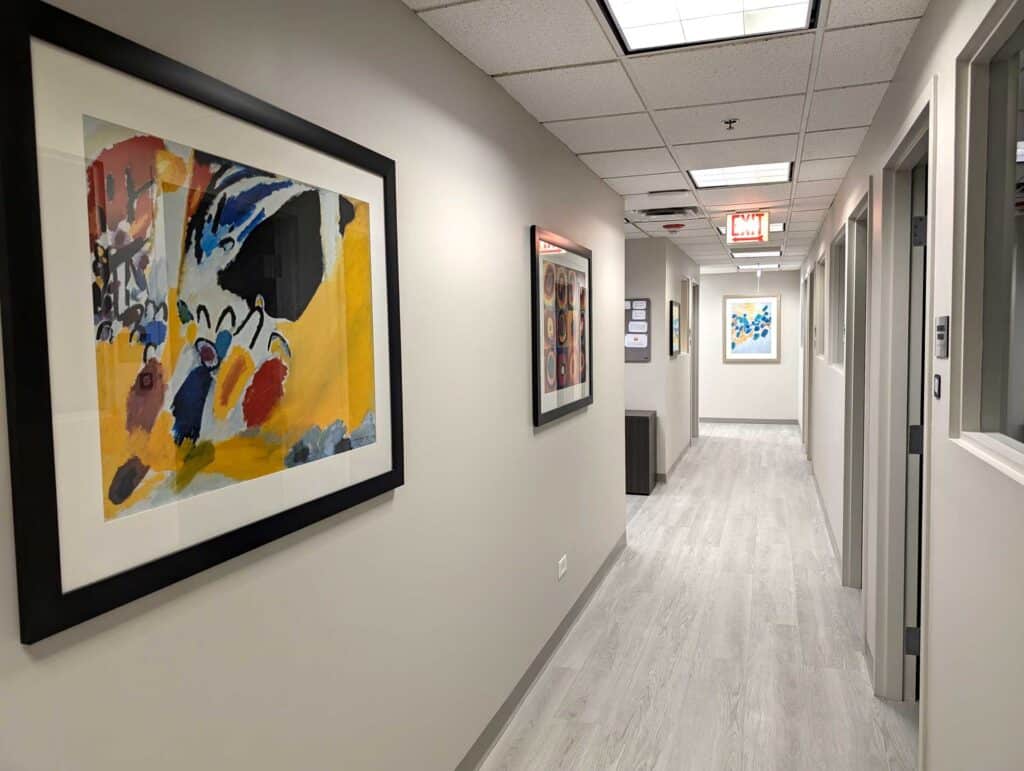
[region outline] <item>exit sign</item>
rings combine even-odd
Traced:
[[[767,211],[756,211],[727,214],[726,236],[728,244],[743,244],[768,242],[769,238],[769,217]]]

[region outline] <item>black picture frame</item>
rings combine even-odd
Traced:
[[[0,285],[21,641],[28,645],[401,486],[404,482],[404,457],[398,272],[395,161],[178,62],[43,2],[14,2],[0,9],[0,32],[6,67],[0,93],[5,115],[0,127]],[[180,95],[379,176],[383,183],[388,313],[392,462],[390,471],[72,591],[62,593],[52,410],[50,390],[30,41],[34,37]]]
[[[591,250],[563,236],[533,225],[530,232],[531,242],[531,287],[533,418],[534,426],[539,427],[582,409],[593,403],[595,372],[593,336],[593,325],[594,291]],[[543,322],[540,311],[541,291],[540,278],[541,240],[578,256],[586,261],[588,298],[587,309],[589,314],[587,322],[587,368],[589,387],[586,396],[548,411],[542,409],[544,375],[540,361],[542,348]]]
[[[671,359],[681,355],[682,340],[681,339],[681,306],[679,302],[670,299],[669,303],[668,326],[669,355]],[[677,316],[680,320],[680,337],[678,341],[675,339],[674,320]]]

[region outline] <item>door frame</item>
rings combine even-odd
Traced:
[[[935,213],[935,143],[938,132],[933,108],[937,93],[937,78],[933,78],[916,101],[889,154],[882,173],[881,255],[876,273],[879,296],[877,367],[871,366],[879,375],[871,380],[879,387],[876,411],[873,406],[869,431],[877,432],[879,449],[871,473],[877,480],[876,495],[870,503],[877,513],[876,548],[877,595],[872,678],[876,695],[895,700],[914,700],[914,693],[906,694],[904,681],[905,659],[904,655],[906,579],[907,388],[908,384],[907,349],[909,313],[901,299],[910,295],[910,196],[912,169],[926,159],[930,169],[927,192],[928,210]],[[927,572],[930,501],[932,400],[926,397],[924,405],[921,512],[921,649],[923,657],[927,648]],[[932,319],[934,270],[928,272],[924,293],[925,319]],[[934,255],[935,216],[929,217],[925,244],[928,253]],[[925,355],[925,383],[932,381],[932,357]],[[921,698],[926,694],[922,667]]]
[[[845,386],[842,581],[844,586],[859,589],[863,587],[865,464],[866,362],[868,322],[867,291],[871,257],[871,214],[872,182],[869,178],[868,191],[846,222],[846,331],[844,373]]]
[[[814,315],[815,311],[814,300],[814,272],[819,264],[815,259],[803,277],[804,321],[802,333],[804,342],[802,367],[803,375],[802,393],[803,397],[802,413],[803,421],[802,431],[805,454],[808,461],[812,460],[812,420],[813,412],[812,405],[814,346]]]

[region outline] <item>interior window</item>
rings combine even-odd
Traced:
[[[825,291],[825,261],[817,262],[813,273],[813,337],[814,355],[823,356],[825,352],[824,323]]]
[[[830,337],[829,358],[831,363],[841,367],[845,365],[846,309],[846,245],[845,234],[834,242],[831,248],[829,279],[829,333]]]
[[[987,169],[982,366],[982,431],[1004,434],[1024,443],[1024,79],[1020,74],[1023,66],[1024,30],[1022,26],[991,64],[990,75],[988,163]]]

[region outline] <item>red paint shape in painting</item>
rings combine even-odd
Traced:
[[[247,426],[252,427],[262,425],[267,419],[272,411],[284,394],[284,383],[288,370],[287,366],[278,358],[273,358],[264,362],[257,371],[246,391],[243,401],[243,415]]]
[[[87,169],[89,227],[92,240],[97,240],[104,230],[116,230],[120,223],[127,222],[132,237],[140,237],[148,231],[153,219],[153,198],[150,190],[154,182],[157,151],[165,149],[164,140],[150,136],[137,136],[119,142],[101,152]]]

